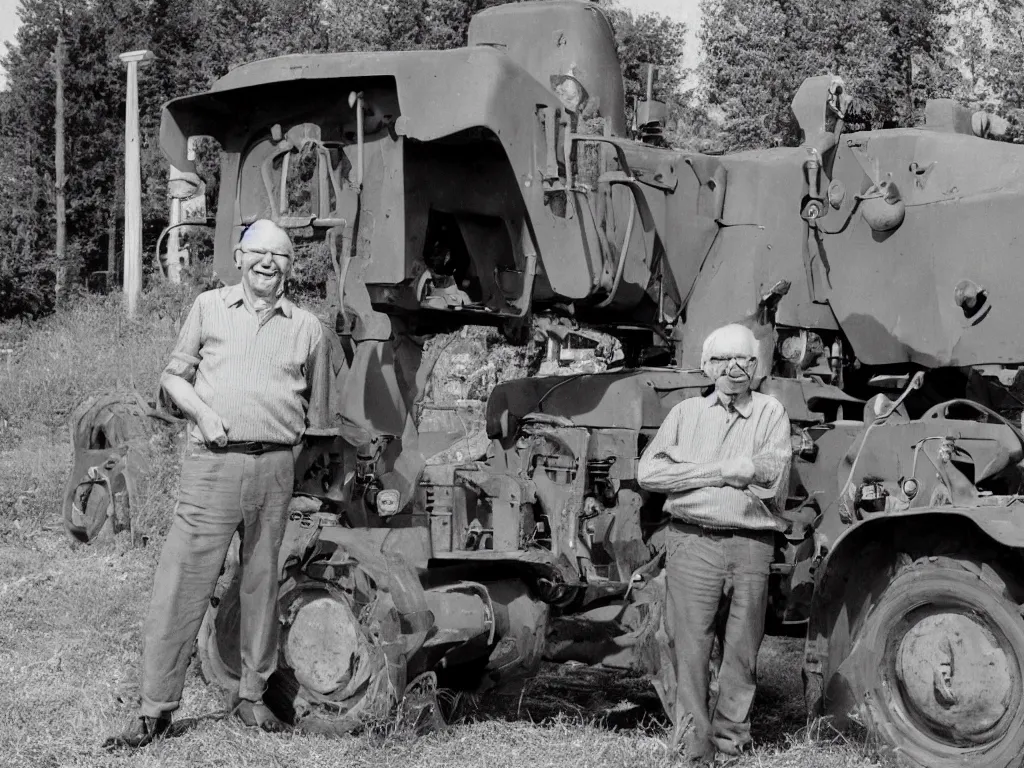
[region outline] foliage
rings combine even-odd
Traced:
[[[682,85],[684,73],[682,66],[686,28],[685,24],[655,13],[635,14],[614,4],[604,9],[614,31],[618,54],[622,67],[627,109],[631,111],[635,99],[646,99],[647,65],[654,65],[659,70],[653,86],[653,95],[655,99],[668,102],[671,109],[677,110],[681,107]]]
[[[827,5],[806,0],[773,0],[755,5],[738,0],[702,0],[703,24],[699,35],[706,55],[701,66],[703,100],[709,109],[720,113],[725,143],[731,149],[791,145],[798,140],[798,130],[789,106],[800,83],[809,76],[831,73],[843,77],[857,98],[853,115],[867,127],[908,126],[920,123],[926,98],[952,93],[964,80],[947,48],[951,42],[949,15],[953,9],[950,0],[847,0]]]

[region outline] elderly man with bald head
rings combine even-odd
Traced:
[[[181,473],[177,507],[156,571],[149,613],[145,624],[141,704],[137,717],[124,732],[107,740],[108,747],[139,747],[165,733],[180,701],[191,653],[234,532],[241,531],[240,638],[241,682],[231,712],[246,724],[277,731],[284,726],[262,702],[267,680],[277,665],[278,558],[293,488],[294,450],[304,437],[336,435],[329,410],[330,371],[323,328],[315,316],[291,303],[284,295],[294,251],[288,233],[269,220],[258,220],[245,229],[233,256],[241,277],[238,284],[203,293],[195,300],[161,379],[162,390],[192,423]]]
[[[749,717],[756,686],[756,658],[763,636],[768,594],[769,567],[773,559],[775,534],[785,528],[774,512],[785,499],[791,455],[790,424],[782,404],[770,396],[750,390],[758,359],[758,343],[748,327],[728,324],[710,334],[703,345],[702,368],[715,385],[711,394],[679,402],[670,412],[638,463],[638,483],[646,490],[666,494],[665,510],[672,519],[666,531],[666,565],[667,587],[666,628],[673,646],[677,680],[673,747],[681,747],[692,764],[712,762],[717,751],[735,756],[750,745]],[[718,701],[712,717],[708,711],[709,663],[716,629],[722,642]]]

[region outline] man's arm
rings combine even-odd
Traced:
[[[702,463],[686,461],[676,445],[680,423],[679,408],[673,408],[670,412],[640,459],[637,469],[637,482],[645,490],[662,493],[678,493],[703,487],[720,487],[724,484],[721,462]]]
[[[792,455],[790,423],[784,407],[779,406],[768,426],[764,442],[757,449],[753,458],[754,470],[754,478],[749,490],[764,501],[774,501],[781,507],[785,500],[785,495],[788,491],[788,481]]]
[[[200,361],[199,352],[201,347],[202,313],[201,302],[197,297],[181,329],[171,359],[161,376],[160,385],[162,390],[189,420],[197,424],[206,442],[223,446],[227,441],[228,424],[196,394],[193,384],[197,367]]]

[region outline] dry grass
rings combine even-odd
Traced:
[[[189,675],[180,717],[193,725],[182,734],[132,754],[108,754],[99,747],[102,738],[124,725],[134,710],[141,650],[140,631],[157,553],[153,548],[127,550],[121,540],[102,548],[70,549],[61,534],[40,530],[19,536],[17,541],[0,537],[0,719],[0,765],[15,768],[45,766],[223,766],[227,768],[260,765],[312,768],[316,766],[489,766],[664,766],[663,726],[654,695],[642,678],[577,666],[554,666],[516,692],[480,697],[448,732],[415,740],[397,733],[385,738],[355,737],[331,740],[306,735],[273,736],[249,731],[216,715],[222,705],[192,669]],[[768,639],[761,657],[761,682],[753,726],[758,747],[751,756],[729,764],[744,768],[807,766],[842,768],[875,764],[863,741],[835,734],[812,740],[802,726],[799,675],[800,641]]]

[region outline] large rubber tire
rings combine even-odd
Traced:
[[[280,605],[283,624],[278,668],[269,680],[264,700],[278,717],[302,731],[339,736],[356,731],[388,715],[405,687],[405,660],[382,646],[380,635],[397,635],[397,617],[385,616],[383,623],[360,608],[373,602],[373,595],[347,593],[301,575],[296,580],[288,579],[282,586]],[[219,586],[216,603],[210,607],[204,619],[197,642],[203,678],[229,702],[238,689],[241,666],[239,642],[240,620],[240,573],[237,568],[228,574],[229,584]],[[331,640],[347,641],[346,648],[358,645],[359,656],[339,658]],[[303,624],[304,636],[295,641],[290,637],[297,623]],[[339,677],[338,692],[329,691],[331,673]],[[290,665],[300,653],[303,661],[298,672]]]
[[[1024,695],[1021,676],[1024,671],[1024,619],[1011,595],[1019,593],[1014,585],[987,565],[964,557],[927,557],[899,569],[863,621],[846,674],[855,701],[863,702],[867,726],[906,760],[923,768],[1005,768],[1020,766],[1024,757]]]

